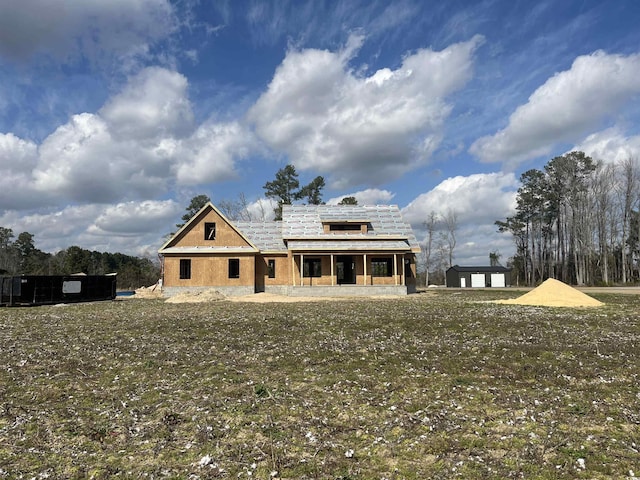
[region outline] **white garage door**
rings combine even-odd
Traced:
[[[496,273],[498,274],[491,274],[491,287],[495,287],[499,288],[501,287],[505,287],[505,275],[501,273]]]
[[[471,287],[474,288],[481,288],[485,287],[485,275],[483,274],[471,274]]]

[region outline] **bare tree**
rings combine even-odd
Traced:
[[[426,228],[427,234],[425,241],[424,255],[425,259],[425,286],[429,286],[429,270],[432,265],[432,253],[434,237],[436,231],[438,220],[438,215],[433,211],[431,211],[428,216],[427,219],[423,224]]]
[[[453,264],[454,252],[456,245],[456,234],[458,225],[457,220],[457,214],[453,209],[448,209],[443,218],[444,223],[446,231],[446,241],[448,248],[448,265],[450,268]]]
[[[627,273],[630,269],[629,263],[627,257],[627,241],[629,236],[632,212],[638,201],[638,192],[640,188],[640,168],[637,159],[629,157],[621,162],[620,167],[620,172],[621,178],[619,182],[619,186],[621,194],[622,218],[621,257],[621,265],[622,283],[627,283]]]
[[[609,218],[615,218],[615,214],[612,210],[613,206],[613,198],[612,193],[614,189],[615,181],[615,165],[598,162],[597,167],[592,178],[591,189],[593,196],[595,220],[595,225],[597,244],[597,264],[598,264],[602,281],[606,284],[610,282],[609,268],[610,240],[611,236],[612,224]]]
[[[435,259],[434,269],[437,275],[436,281],[444,284],[446,276],[446,270],[448,265],[447,261],[450,251],[448,241],[448,237],[446,232],[440,231],[436,237],[434,247]]]
[[[237,199],[227,200],[222,200],[218,203],[218,207],[223,214],[229,219],[233,221],[248,221],[253,220],[251,213],[249,210],[249,205],[244,193],[240,193]]]

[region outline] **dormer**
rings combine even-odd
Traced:
[[[323,221],[323,233],[346,234],[365,234],[369,232],[371,228],[370,222],[366,220],[348,220],[339,220]]]

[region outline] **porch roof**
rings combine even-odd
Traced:
[[[295,252],[310,251],[345,252],[345,251],[376,252],[384,251],[385,252],[395,252],[402,253],[411,251],[411,247],[407,241],[399,240],[360,240],[356,241],[352,240],[348,241],[332,240],[290,240],[288,243],[288,249]]]

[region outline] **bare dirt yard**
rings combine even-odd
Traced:
[[[300,299],[287,303],[275,298],[225,300],[218,298],[198,303],[169,303],[157,298],[57,306],[0,309],[0,478],[147,478],[378,479],[629,478],[640,474],[640,295],[594,292],[589,294],[605,304],[596,308],[561,308],[491,303],[522,296],[523,290],[432,290],[403,298]]]

